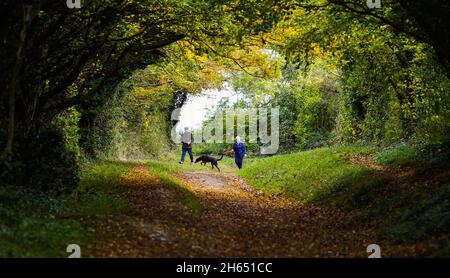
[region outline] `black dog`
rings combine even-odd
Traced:
[[[224,155],[223,153],[220,159],[216,159],[212,157],[205,155],[203,155],[199,157],[195,160],[195,163],[198,163],[200,160],[202,165],[206,165],[206,163],[211,163],[212,170],[213,168],[214,170],[214,165],[218,170],[220,173],[220,170],[218,166],[218,161],[222,160],[222,159]]]

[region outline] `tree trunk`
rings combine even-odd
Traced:
[[[8,119],[7,140],[4,152],[7,155],[11,155],[13,152],[13,147],[15,127],[15,117],[16,97],[20,90],[20,71],[22,66],[23,58],[23,54],[26,43],[27,33],[30,23],[32,19],[32,6],[26,5],[28,6],[24,6],[23,23],[22,29],[20,33],[20,40],[18,49],[16,53],[16,57],[17,59],[13,69],[10,83],[9,87],[8,114]]]

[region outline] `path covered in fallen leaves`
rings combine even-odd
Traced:
[[[303,205],[279,196],[269,196],[253,188],[234,173],[219,173],[211,171],[197,172],[186,172],[176,175],[176,179],[195,194],[203,208],[199,213],[184,206],[178,193],[153,176],[144,164],[133,165],[130,173],[123,178],[122,183],[127,185],[126,195],[132,208],[126,213],[95,221],[96,230],[101,232],[100,239],[86,249],[88,255],[98,257],[367,257],[366,248],[375,239],[370,230],[355,223],[347,213],[333,207]]]

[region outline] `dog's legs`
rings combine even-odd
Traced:
[[[220,173],[220,170],[217,164],[215,166],[218,170]]]

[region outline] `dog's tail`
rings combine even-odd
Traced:
[[[222,159],[224,156],[223,152],[221,156],[219,160],[218,158],[217,161],[223,160]]]

